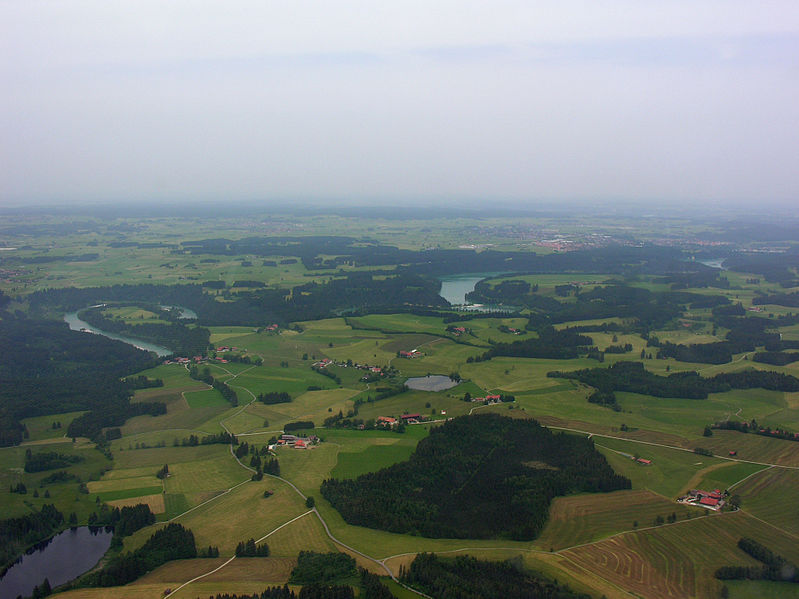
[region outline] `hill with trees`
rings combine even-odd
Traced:
[[[554,497],[579,492],[602,492],[630,488],[630,481],[614,472],[590,440],[561,433],[553,433],[533,420],[512,419],[494,414],[483,414],[456,418],[432,430],[429,436],[420,442],[409,460],[351,480],[326,479],[321,489],[323,495],[342,515],[349,524],[429,537],[474,538],[508,537],[519,540],[530,540],[538,535],[547,519],[549,504]]]

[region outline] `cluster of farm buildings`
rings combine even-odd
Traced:
[[[327,357],[312,364],[312,368],[317,369],[322,369],[332,365],[338,366],[344,368],[350,367],[366,371],[371,374],[371,376],[384,377],[388,376],[382,367],[365,364],[341,362],[335,362]],[[366,375],[364,379],[368,378],[370,375]]]
[[[725,504],[724,496],[718,488],[710,492],[699,490],[691,490],[687,495],[680,497],[677,501],[684,504],[696,506],[715,511],[720,511]]]
[[[163,364],[167,365],[172,364],[176,364],[187,365],[191,363],[197,364],[206,362],[210,360],[220,363],[228,363],[229,360],[219,357],[211,358],[206,356],[196,355],[191,358],[183,357],[177,357],[163,361]],[[245,352],[248,350],[232,346],[221,346],[216,348],[216,353],[235,352]]]
[[[425,420],[425,417],[418,413],[411,414],[402,414],[399,419],[393,417],[383,416],[379,416],[376,420],[376,424],[378,427],[389,428],[394,428],[401,422],[405,424],[417,424]]]
[[[282,434],[275,444],[269,446],[268,449],[271,451],[278,447],[291,447],[295,449],[307,449],[312,446],[317,445],[320,441],[316,435],[312,435],[307,437],[301,437],[290,434]]]

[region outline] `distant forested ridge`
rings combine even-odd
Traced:
[[[579,492],[601,492],[630,488],[630,481],[614,472],[589,439],[554,433],[532,420],[512,419],[492,413],[456,418],[432,430],[429,436],[421,441],[409,460],[351,480],[328,479],[322,484],[321,493],[342,515],[349,524],[430,537],[471,538],[508,537],[519,540],[530,540],[537,536],[546,521],[550,502],[556,496]]]
[[[400,580],[434,597],[444,597],[448,599],[590,599],[589,595],[577,593],[564,586],[539,576],[528,573],[508,561],[503,562],[479,560],[466,554],[452,558],[442,558],[432,553],[419,553],[409,567],[401,567]]]
[[[23,440],[24,430],[19,419],[63,412],[86,410],[90,411],[70,424],[67,434],[77,436],[94,436],[102,426],[118,426],[135,414],[160,412],[164,404],[142,403],[130,404],[131,386],[120,378],[154,366],[156,362],[155,356],[122,342],[70,330],[66,323],[18,317],[6,314],[0,315],[0,344],[8,350],[7,359],[0,361],[0,446],[18,444]]]
[[[574,296],[574,301],[560,301],[556,298],[536,294],[537,287],[520,280],[499,281],[493,288],[486,281],[478,282],[473,293],[467,294],[467,299],[473,302],[506,304],[530,309],[528,330],[537,330],[543,326],[573,321],[602,319],[618,317],[632,320],[630,328],[644,332],[661,327],[678,316],[688,307],[695,308],[719,306],[729,304],[729,299],[720,295],[710,296],[680,291],[653,292],[639,287],[634,287],[611,280],[585,292],[579,285],[563,285],[555,290],[562,296]]]
[[[176,285],[115,285],[110,287],[57,289],[35,292],[28,297],[33,312],[59,308],[66,311],[83,309],[87,306],[101,302],[124,302],[139,301],[187,307],[198,314],[198,324],[205,326],[231,325],[260,326],[269,323],[285,324],[289,322],[325,318],[343,312],[376,308],[418,306],[447,307],[448,303],[438,295],[440,281],[408,273],[376,278],[371,273],[357,272],[323,283],[311,282],[288,289],[257,288],[231,293],[226,289],[217,290],[198,284]]]
[[[724,392],[733,389],[746,389],[759,387],[771,390],[794,392],[799,390],[799,379],[791,375],[776,372],[747,369],[730,373],[722,373],[706,379],[693,371],[673,373],[667,376],[661,376],[645,370],[643,363],[620,361],[607,368],[584,369],[569,372],[555,371],[547,373],[548,377],[573,379],[595,388],[600,396],[588,400],[596,403],[615,404],[615,391],[636,393],[666,398],[706,399],[710,393]]]

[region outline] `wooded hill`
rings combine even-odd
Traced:
[[[429,537],[474,538],[508,537],[520,540],[531,540],[537,536],[546,521],[550,502],[556,496],[579,492],[601,492],[630,488],[630,481],[614,472],[589,439],[549,431],[533,420],[510,419],[493,413],[456,418],[432,430],[429,436],[421,441],[409,460],[351,480],[326,479],[321,488],[322,494],[342,515],[349,524]]]

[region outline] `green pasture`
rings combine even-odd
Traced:
[[[447,335],[446,326],[440,317],[421,316],[410,314],[373,314],[363,316],[347,318],[347,322],[355,329],[364,329],[389,333],[428,333],[436,335]]]
[[[74,445],[68,439],[66,443],[49,443],[0,448],[0,503],[7,518],[28,513],[33,509],[40,509],[46,503],[52,503],[67,514],[74,511],[81,522],[86,522],[89,514],[96,509],[94,497],[82,492],[79,487],[81,482],[98,480],[113,464],[102,454],[92,449],[89,443],[78,443]],[[24,472],[25,453],[28,448],[34,453],[54,451],[63,454],[83,457],[83,461],[69,466],[35,473]],[[63,482],[44,482],[47,477],[61,471],[65,471],[76,478]],[[27,488],[27,494],[11,493],[10,486],[15,486],[20,482]]]
[[[723,582],[729,590],[729,597],[732,599],[794,599],[799,598],[799,585],[781,582],[765,581],[738,581],[732,580]]]
[[[695,476],[702,476],[702,472],[709,467],[723,462],[719,458],[697,455],[692,452],[649,445],[594,435],[593,439],[596,446],[605,456],[616,472],[627,477],[632,481],[633,489],[647,489],[669,498],[676,498]],[[636,456],[651,460],[652,464],[648,466],[637,463],[629,456]]]
[[[215,389],[206,389],[204,390],[184,392],[184,396],[190,408],[205,408],[228,407],[231,405],[222,397],[220,392]]]
[[[209,420],[218,421],[219,417],[232,409],[229,403],[208,392],[219,395],[219,391],[204,389],[196,392],[199,395],[191,399],[202,399],[191,407],[187,400],[192,397],[195,392],[185,392],[186,399],[180,394],[152,395],[147,401],[163,401],[167,407],[167,413],[159,416],[142,415],[129,419],[121,429],[125,438],[140,435],[153,435],[165,431],[179,430],[184,431],[196,431],[200,433],[215,432],[215,429],[207,425]]]
[[[467,382],[445,391],[434,392],[410,390],[378,401],[364,403],[360,407],[358,417],[365,420],[376,419],[380,416],[391,416],[399,418],[403,414],[409,414],[418,413],[432,420],[458,416],[466,414],[479,404],[461,401],[461,398],[467,390],[475,396],[480,389]],[[442,415],[442,410],[447,413]]]
[[[249,395],[245,392],[240,392],[238,388],[243,387],[255,395],[272,391],[287,392],[294,398],[308,391],[308,386],[315,386],[324,389],[331,389],[337,386],[333,380],[312,370],[310,361],[302,365],[286,368],[265,366],[253,368],[226,382],[237,391],[240,403],[247,403],[243,400]]]
[[[727,461],[728,462],[719,465],[719,468],[706,472],[694,486],[699,489],[708,490],[717,489],[726,490],[750,476],[754,475],[767,467],[761,465],[742,462]],[[731,490],[731,493],[738,493],[737,486]]]
[[[32,442],[56,439],[66,437],[68,427],[73,420],[84,413],[84,411],[76,411],[29,418],[21,420],[30,435],[25,441]],[[61,425],[59,428],[53,428],[53,424],[57,422]]]
[[[360,440],[356,434],[348,435],[337,435],[325,432],[325,442],[339,444],[338,461],[329,475],[334,478],[355,478],[360,475],[377,470],[408,459],[413,452],[419,439],[419,432],[426,432],[424,427],[415,426],[406,428],[406,433],[391,433],[380,435],[371,434],[367,436],[362,433],[372,433],[372,431],[345,431],[353,433],[361,433]]]
[[[118,307],[110,307],[103,310],[103,315],[107,318],[124,321],[128,324],[161,323],[166,325],[170,321],[160,319],[156,313],[137,306],[120,306]]]

